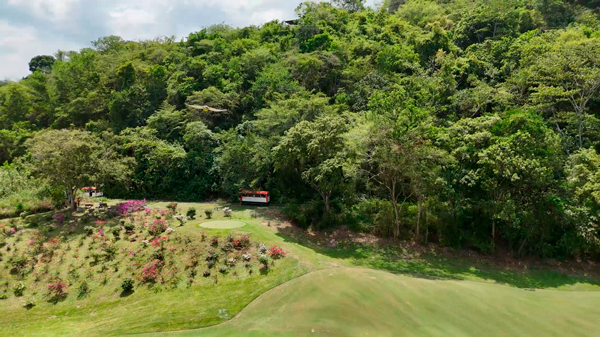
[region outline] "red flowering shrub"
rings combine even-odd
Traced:
[[[268,254],[272,257],[270,258],[276,259],[284,257],[286,253],[282,248],[278,248],[277,246],[273,246],[269,251]]]
[[[169,211],[174,214],[175,212],[176,214],[177,207],[177,203],[171,203],[166,206]]]
[[[164,266],[164,261],[163,261],[157,259],[142,268],[141,276],[140,274],[139,279],[142,284],[146,283],[156,283],[161,277],[161,273]]]
[[[241,236],[239,240],[241,247],[246,248],[250,246],[251,245],[250,241],[249,236],[248,234],[245,234]]]

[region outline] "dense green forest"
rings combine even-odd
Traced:
[[[51,200],[60,205],[64,190],[90,184],[104,185],[105,194],[113,198],[139,198],[193,201],[235,197],[240,189],[266,189],[299,226],[321,228],[343,225],[384,236],[474,248],[489,254],[504,246],[515,255],[599,257],[600,249],[600,19],[597,0],[437,0],[392,0],[370,9],[357,0],[338,0],[331,3],[300,3],[296,20],[239,28],[218,24],[190,34],[186,39],[162,38],[146,41],[126,41],[115,35],[94,40],[91,48],[36,57],[30,62],[31,75],[19,81],[0,82],[0,158],[0,198],[5,212],[33,210]]]

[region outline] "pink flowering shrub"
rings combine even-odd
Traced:
[[[167,227],[168,227],[166,221],[163,219],[155,219],[153,223],[148,230],[149,234],[155,236],[157,236],[161,234],[166,231]]]
[[[128,201],[121,205],[120,206],[118,210],[120,216],[121,215],[125,215],[139,211],[146,210],[146,200],[144,199],[142,200],[132,200]]]
[[[60,213],[55,213],[53,217],[56,223],[61,224],[63,223],[65,219],[65,215]]]
[[[68,285],[66,281],[58,279],[55,282],[48,284],[48,289],[51,303],[52,302],[56,302],[66,297],[68,289]]]
[[[139,279],[140,283],[144,284],[147,283],[156,283],[161,277],[161,273],[164,266],[164,262],[157,259],[143,267]]]

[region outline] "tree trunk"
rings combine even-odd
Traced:
[[[330,198],[331,192],[326,192],[328,193],[323,193],[323,197],[325,205],[325,212],[326,214],[329,213],[330,209]]]
[[[395,240],[399,237],[400,217],[400,213],[395,195],[391,195],[393,196],[391,197],[394,210],[394,219],[393,236]]]
[[[416,240],[419,241],[420,235],[420,225],[422,210],[422,201],[420,197],[418,199],[418,212],[417,217],[416,236]]]
[[[582,141],[582,136],[583,118],[583,112],[579,113],[578,112],[579,121],[578,130],[579,146],[580,150],[583,146]]]
[[[72,211],[76,211],[77,209],[76,196],[77,192],[76,194],[77,189],[75,188],[70,190],[71,198],[71,209]]]

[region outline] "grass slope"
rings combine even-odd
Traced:
[[[383,271],[355,268],[318,271],[291,281],[264,294],[246,308],[239,316],[224,324],[211,328],[183,333],[183,335],[200,335],[204,336],[296,334],[301,335],[354,335],[393,336],[406,335],[433,336],[591,336],[600,332],[600,292],[568,292],[553,290],[541,290],[531,291],[499,285],[468,281],[436,281],[391,274]]]
[[[255,273],[249,276],[240,262],[237,267],[238,274],[218,275],[218,284],[214,284],[215,270],[209,278],[202,277],[202,272],[206,267],[202,256],[194,284],[190,287],[186,286],[187,271],[180,273],[182,277],[173,290],[169,285],[149,287],[136,283],[135,292],[124,297],[120,289],[121,279],[139,274],[137,270],[130,271],[131,261],[127,254],[128,250],[140,249],[140,240],[132,243],[123,238],[115,243],[119,249],[116,259],[105,263],[111,267],[101,274],[102,263],[92,267],[84,256],[88,254],[88,245],[92,244],[91,238],[82,233],[80,224],[75,233],[67,235],[49,266],[47,274],[57,274],[70,282],[69,295],[65,300],[54,304],[47,301],[45,288],[48,281],[34,282],[32,274],[21,280],[9,274],[9,255],[26,253],[29,235],[34,230],[25,227],[20,242],[16,243],[16,237],[9,237],[8,242],[14,247],[19,245],[19,253],[12,249],[0,263],[0,278],[8,283],[2,290],[8,289],[8,299],[0,300],[0,316],[1,336],[30,335],[34,334],[51,335],[115,335],[196,328],[220,323],[228,319],[218,312],[224,309],[229,316],[234,316],[258,296],[278,285],[308,272],[314,268],[307,260],[300,262],[297,256],[291,256],[277,261],[267,274],[259,272],[256,260],[252,260]],[[196,221],[190,221],[180,228],[173,219],[170,224],[176,229],[175,235],[186,235],[199,245],[201,232],[205,233],[207,242],[214,235],[220,236],[221,240],[230,233],[249,233],[253,243],[263,242],[270,246],[282,242],[277,236],[260,225],[260,219],[252,219],[250,210],[240,210],[234,213],[233,220],[246,222],[246,226],[239,229],[215,229],[199,228]],[[78,298],[77,289],[82,279],[87,280],[91,289],[89,296]],[[24,296],[18,298],[12,294],[12,286],[22,281],[27,287]],[[67,275],[67,269],[73,263],[80,276],[78,280],[71,280]],[[37,305],[27,311],[23,306],[24,302],[32,297]],[[199,209],[214,208],[215,204],[195,204]],[[65,253],[64,258],[58,259],[67,243],[73,248]],[[177,264],[181,264],[186,256],[173,256]],[[224,221],[222,214],[215,214],[214,221]],[[60,227],[48,235],[55,236],[62,232]],[[104,275],[108,275],[108,284],[101,283]],[[106,234],[110,232],[106,224],[104,228]],[[209,249],[204,242],[203,252]],[[163,204],[151,204],[153,208]],[[223,256],[218,266],[222,266]],[[78,244],[83,239],[83,246]]]

